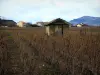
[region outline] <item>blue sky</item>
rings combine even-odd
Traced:
[[[91,16],[100,17],[100,0],[0,0],[0,16],[2,16],[8,19],[12,19],[17,22],[19,21],[23,21],[30,22],[34,23],[38,21],[51,21],[52,19],[59,18],[59,17],[64,19],[68,21],[69,21],[76,18],[84,16]]]

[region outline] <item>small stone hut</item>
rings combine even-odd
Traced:
[[[64,29],[64,28],[68,28],[72,25],[70,23],[60,18],[59,18],[52,20],[52,21],[45,25],[46,30],[46,34],[49,36],[50,35],[63,35]]]

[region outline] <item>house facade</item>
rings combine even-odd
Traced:
[[[42,22],[37,22],[36,24],[39,26],[43,26],[45,24]]]
[[[76,27],[82,27],[82,25],[81,24],[77,24]]]
[[[26,23],[22,21],[19,21],[17,24],[18,27],[26,27]]]
[[[16,22],[15,22],[12,20],[1,19],[0,22],[0,27],[16,27]]]
[[[83,23],[79,23],[81,24],[77,24],[76,27],[88,27],[88,25]]]
[[[47,22],[37,22],[36,24],[39,26],[43,26],[49,23]]]

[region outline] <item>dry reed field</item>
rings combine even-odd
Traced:
[[[100,28],[98,27],[93,27],[91,28],[70,28],[64,31],[64,36],[47,36],[45,33],[45,29],[43,28],[0,28],[0,75],[100,75]]]

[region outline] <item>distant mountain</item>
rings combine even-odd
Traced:
[[[90,25],[100,25],[100,17],[96,17],[88,16],[84,16],[76,19],[71,20],[70,23],[72,23],[74,25],[81,23],[82,23]]]

